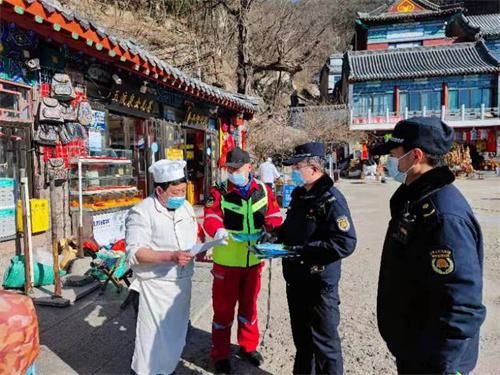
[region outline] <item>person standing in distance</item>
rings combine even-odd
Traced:
[[[272,189],[273,189],[275,180],[279,178],[280,176],[279,172],[278,171],[272,161],[272,157],[268,157],[265,162],[260,165],[259,170],[259,179],[267,185]]]
[[[398,374],[466,374],[474,369],[478,356],[480,327],[485,318],[486,311],[482,303],[483,265],[483,241],[480,227],[467,201],[453,183],[454,175],[445,164],[443,156],[451,149],[454,137],[453,130],[438,118],[430,117],[416,117],[398,122],[389,141],[373,150],[377,154],[390,154],[387,165],[389,175],[401,184],[390,200],[391,216],[383,248],[378,287],[377,312],[379,330],[389,349],[396,359]]]
[[[216,373],[231,374],[230,353],[231,329],[235,313],[235,307],[238,302],[238,343],[240,347],[240,356],[258,368],[264,359],[257,350],[259,342],[259,332],[257,312],[257,301],[261,283],[261,274],[264,263],[248,250],[266,231],[271,231],[281,225],[282,219],[279,206],[270,188],[253,177],[249,154],[238,147],[229,153],[226,164],[229,174],[229,181],[226,186],[213,187],[204,209],[204,227],[208,235],[217,239],[225,239],[226,245],[213,248],[213,308],[212,347],[211,356]]]
[[[185,199],[186,194],[185,161],[159,160],[150,166],[149,171],[153,176],[155,190],[153,194],[131,209],[126,220],[127,261],[135,273],[134,287],[139,293],[139,305],[136,329],[135,349],[132,361],[132,372],[139,375],[160,374],[170,374],[175,371],[185,344],[190,312],[191,289],[194,264],[193,257],[189,251],[197,242],[198,226],[193,208]]]
[[[301,256],[282,260],[292,330],[296,353],[293,374],[335,374],[339,375],[343,373],[343,362],[340,339],[337,328],[340,320],[338,289],[341,271],[341,260],[352,254],[356,246],[356,234],[347,203],[341,192],[334,187],[334,182],[325,172],[324,145],[320,143],[309,143],[296,147],[295,155],[283,164],[293,166],[292,178],[298,187],[294,189],[289,209],[283,225],[277,232],[278,241],[284,243],[288,248],[297,252]]]

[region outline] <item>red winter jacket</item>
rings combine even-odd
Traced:
[[[221,193],[217,187],[211,187],[210,194],[204,209],[204,228],[209,236],[214,237],[218,229],[224,228],[224,221],[223,212],[221,208]],[[280,226],[282,223],[282,216],[280,212],[280,208],[272,191],[267,185],[264,185],[267,190],[267,195],[268,199],[267,210],[265,214],[265,229],[269,231]],[[252,192],[256,189],[263,189],[260,183],[253,177],[248,191],[247,196],[251,196]],[[239,188],[232,183],[228,181],[227,193],[231,193],[235,192],[244,199],[247,199],[242,196]]]

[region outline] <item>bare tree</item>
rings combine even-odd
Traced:
[[[369,139],[369,135],[363,132],[350,130],[348,123],[348,112],[345,106],[310,106],[308,107],[298,107],[288,110],[284,109],[271,115],[261,115],[249,124],[248,141],[252,151],[258,160],[262,160],[266,157],[273,154],[290,152],[296,146],[303,143],[315,141],[329,145],[348,144],[363,139]]]

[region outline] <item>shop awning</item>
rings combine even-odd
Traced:
[[[252,98],[235,94],[207,84],[191,77],[157,57],[134,41],[115,36],[99,25],[64,7],[56,0],[0,0],[0,19],[15,23],[21,26],[78,50],[105,61],[109,62],[182,93],[205,100],[232,110],[251,114],[257,112],[257,106]]]

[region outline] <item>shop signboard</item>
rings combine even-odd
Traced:
[[[121,210],[115,212],[93,215],[93,235],[95,239],[100,246],[105,246],[116,242],[117,241],[125,238],[125,221],[129,210]]]
[[[180,94],[165,90],[166,89],[161,89],[161,88],[157,90],[158,92],[157,100],[162,104],[176,108],[183,108],[186,97],[185,95]]]
[[[106,112],[104,111],[93,110],[92,113],[92,121],[89,127],[95,129],[105,131],[106,129]]]
[[[88,134],[88,140],[89,150],[97,152],[102,151],[103,147],[103,136],[101,132],[97,130],[90,128]]]
[[[102,151],[104,142],[104,136],[106,129],[106,112],[104,111],[93,110],[92,112],[93,116],[92,121],[89,127],[88,138],[89,151],[99,152]]]
[[[122,85],[118,86],[111,91],[111,102],[108,106],[108,108],[114,111],[128,115],[143,118],[141,117],[159,116],[159,108],[157,100],[158,93],[156,89],[148,86],[139,82],[124,82]]]
[[[182,149],[168,148],[165,151],[165,155],[168,160],[181,160],[184,158],[183,151]]]

